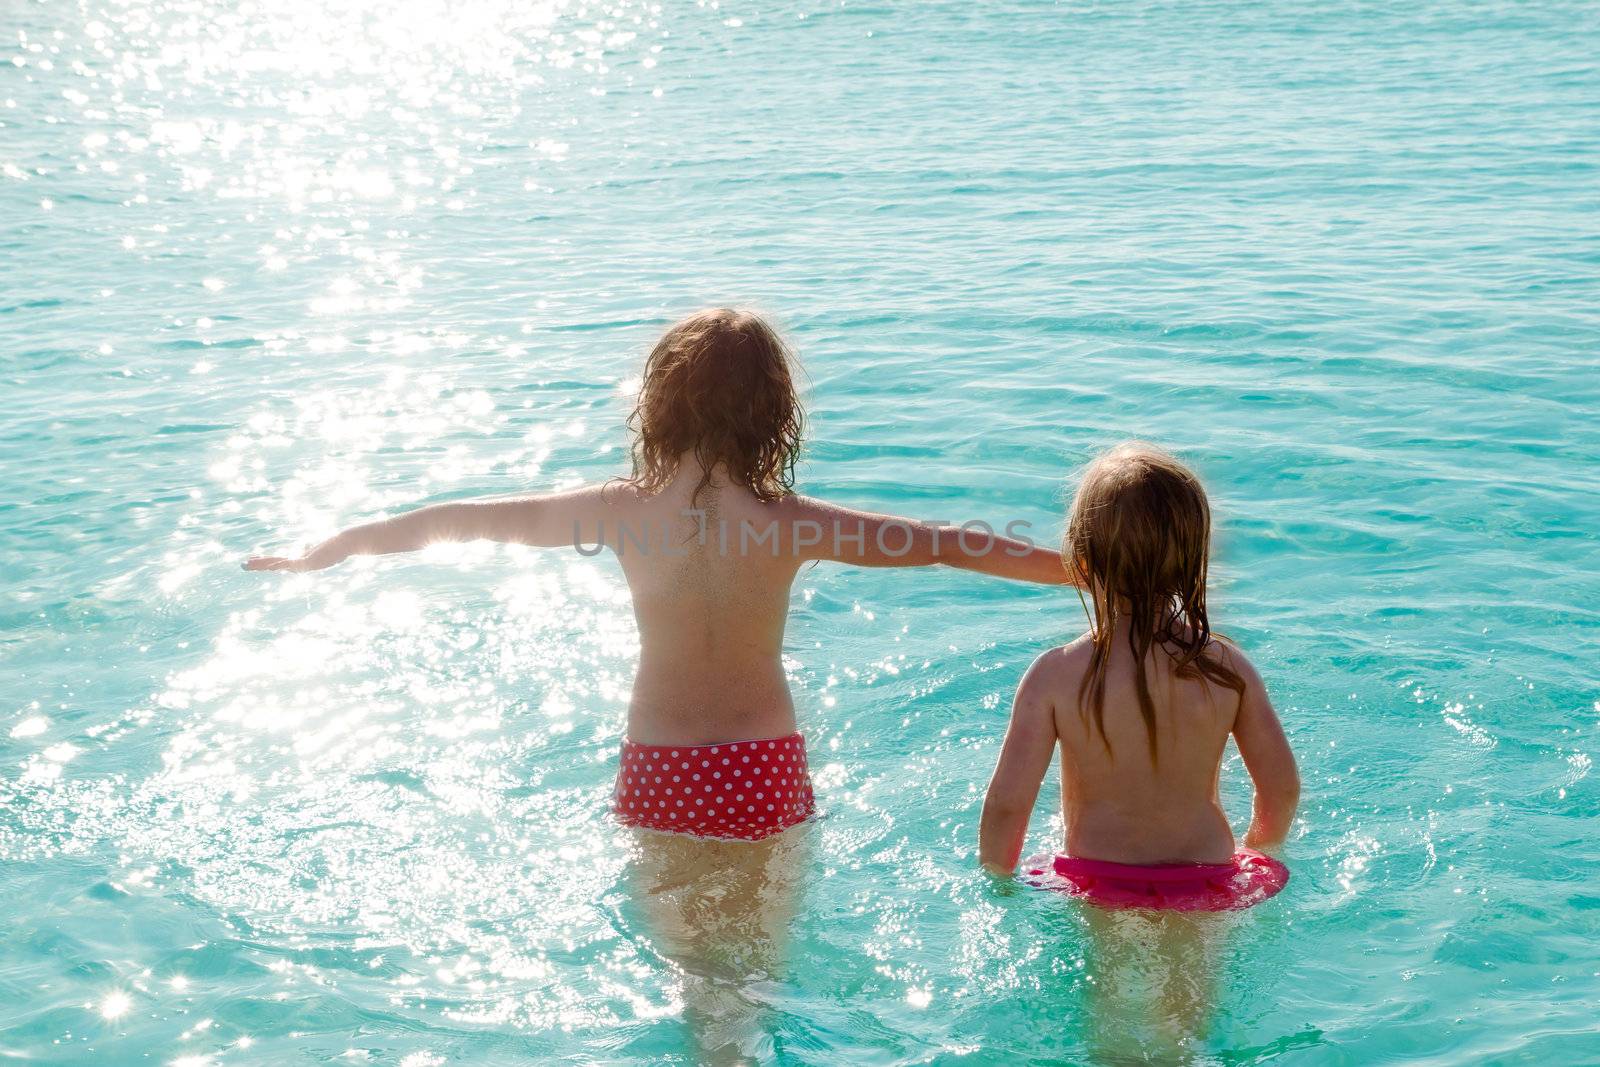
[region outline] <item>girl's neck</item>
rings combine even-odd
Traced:
[[[687,480],[697,485],[705,475],[707,469],[691,451],[678,456],[670,485],[679,485]],[[725,485],[727,481],[725,465],[719,462],[710,467],[711,479],[709,484],[717,486]]]
[[[1130,610],[1131,604],[1127,598],[1119,595],[1111,598],[1115,606],[1115,617],[1111,630],[1111,636],[1116,639],[1126,640],[1131,620]],[[1104,620],[1108,617],[1106,597],[1100,588],[1096,587],[1093,592],[1092,605],[1097,620]],[[1172,625],[1174,620],[1168,608],[1156,621],[1155,630],[1159,634]]]

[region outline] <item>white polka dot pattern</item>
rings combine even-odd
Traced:
[[[647,745],[624,740],[613,808],[620,821],[627,825],[704,837],[759,840],[803,821],[815,812],[803,737],[797,733],[786,737],[700,746]]]

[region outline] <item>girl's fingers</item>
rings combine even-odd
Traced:
[[[300,557],[250,557],[242,565],[246,571],[284,571],[301,572],[325,569],[342,560],[344,556],[325,553],[320,556],[314,551],[310,554]]]
[[[282,557],[250,557],[243,565],[244,569],[251,571],[282,570],[291,569],[295,561]]]

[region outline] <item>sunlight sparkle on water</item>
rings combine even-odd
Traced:
[[[109,994],[104,998],[99,1006],[99,1015],[108,1020],[117,1018],[128,1012],[132,1005],[132,1001],[128,994],[119,991]]]
[[[33,716],[23,720],[11,728],[10,735],[13,739],[21,739],[36,736],[47,731],[50,724],[48,719],[42,716]]]

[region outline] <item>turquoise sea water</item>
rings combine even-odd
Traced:
[[[1073,467],[1128,434],[1163,441],[1202,470],[1219,513],[1216,619],[1259,663],[1299,753],[1307,790],[1285,894],[1248,914],[1230,940],[1208,1054],[1218,1063],[1599,1063],[1600,745],[1600,473],[1600,25],[1586,3],[665,4],[17,0],[0,23],[0,1056],[19,1063],[148,1064],[691,1062],[681,977],[630,907],[626,837],[604,819],[636,639],[615,565],[566,553],[472,547],[276,581],[238,571],[238,559],[415,501],[563,486],[620,472],[630,380],[665,323],[708,302],[755,303],[786,325],[809,370],[806,491],[927,518],[1027,519],[1054,538]],[[974,870],[975,818],[1016,680],[1036,652],[1079,631],[1077,599],[962,574],[815,569],[797,585],[788,660],[822,800],[787,968],[733,990],[754,1009],[758,1059],[795,1064],[1086,1062],[1091,965],[1078,913],[1053,895],[1006,895]],[[1241,821],[1248,793],[1232,757],[1224,792]],[[1057,830],[1044,803],[1029,843],[1041,850]]]

